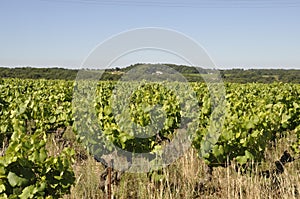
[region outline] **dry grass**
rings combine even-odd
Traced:
[[[300,159],[290,163],[286,164],[284,173],[274,178],[266,178],[255,174],[262,170],[274,168],[274,161],[279,159],[284,150],[288,149],[289,139],[283,137],[276,145],[265,152],[266,162],[261,164],[253,163],[256,166],[252,175],[236,172],[234,163],[226,168],[220,167],[215,167],[211,181],[199,187],[199,182],[206,177],[206,166],[202,160],[197,157],[196,151],[192,149],[174,163],[163,169],[163,179],[159,181],[153,181],[144,173],[125,173],[119,185],[112,185],[112,193],[114,198],[125,199],[143,198],[156,199],[198,198],[207,198],[211,199],[222,198],[261,199],[270,198],[284,198],[289,199],[296,198],[300,198],[300,175],[299,171],[300,165]],[[93,158],[87,155],[85,159],[80,155],[73,167],[76,174],[76,184],[72,187],[71,194],[64,197],[66,199],[75,199],[79,198],[86,199],[107,198],[105,193],[99,189],[100,177],[99,175],[104,168],[101,164],[96,162]],[[54,154],[63,147],[53,144],[49,144],[49,150]],[[77,152],[84,153],[81,146],[75,145]]]

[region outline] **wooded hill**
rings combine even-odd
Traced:
[[[225,82],[247,83],[252,82],[266,83],[279,82],[300,83],[300,70],[290,69],[287,70],[283,69],[230,69],[228,70],[219,70],[221,76]],[[11,78],[34,79],[56,79],[75,80],[77,75],[78,71],[77,69],[54,68],[34,68],[30,67],[14,68],[10,68],[0,67],[0,78]],[[169,64],[165,64],[183,75],[187,80],[192,82],[203,81],[203,75],[209,74],[211,70],[201,68],[182,65]],[[123,74],[133,69],[139,72],[138,68],[140,64],[135,64],[124,68],[120,68],[106,69],[104,74],[102,75],[101,80],[117,80],[121,78]],[[159,74],[154,74],[155,75],[161,75]]]

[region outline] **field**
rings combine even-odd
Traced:
[[[218,84],[190,83],[122,82],[102,81],[104,82],[86,81],[1,79],[0,84],[0,140],[2,144],[0,154],[0,198],[107,198],[107,194],[117,198],[300,198],[299,152],[300,124],[300,85],[288,83],[261,84],[257,83],[240,84],[232,83]],[[144,157],[150,165],[155,166],[145,172],[143,167],[137,172],[119,172],[106,166],[111,164],[109,159],[103,157],[115,152],[116,148],[130,152],[130,161],[131,165],[123,168],[134,170],[136,161],[140,161],[138,154],[149,154]],[[167,147],[173,140],[177,140],[176,145],[168,151]],[[158,167],[167,162],[172,164],[162,168]]]

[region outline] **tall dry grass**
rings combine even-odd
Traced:
[[[181,157],[175,162],[162,170],[161,180],[153,180],[145,173],[125,173],[123,176],[119,185],[112,185],[112,192],[113,198],[125,199],[129,198],[154,199],[203,198],[215,199],[218,198],[235,198],[248,199],[285,198],[287,199],[300,198],[300,176],[299,172],[300,164],[300,160],[295,160],[294,162],[286,164],[284,173],[278,175],[273,178],[268,178],[258,175],[259,171],[275,169],[274,161],[278,160],[285,150],[289,149],[291,138],[283,138],[274,146],[267,149],[265,153],[266,161],[262,163],[252,163],[253,169],[252,174],[242,174],[237,171],[234,163],[227,167],[214,167],[213,174],[211,180],[204,184],[199,183],[207,177],[207,168],[203,160],[197,157],[197,153],[194,149],[190,149],[185,155]],[[107,198],[106,194],[99,189],[100,178],[100,174],[105,168],[90,156],[86,154],[81,146],[75,142],[73,138],[68,137],[78,154],[76,163],[73,166],[76,176],[76,184],[71,188],[71,193],[63,198],[68,199],[90,199]],[[63,147],[56,143],[54,139],[49,139],[50,143],[48,147],[51,153],[55,154]]]

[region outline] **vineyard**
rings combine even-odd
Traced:
[[[133,82],[93,81],[79,82],[60,80],[1,79],[0,84],[0,140],[2,144],[0,148],[0,198],[105,198],[108,192],[107,183],[109,177],[112,184],[112,195],[118,198],[211,198],[222,197],[251,198],[247,185],[255,186],[250,181],[261,182],[273,186],[269,191],[275,193],[274,198],[283,197],[285,193],[290,193],[289,197],[299,198],[300,184],[289,183],[284,189],[284,178],[280,178],[291,164],[298,168],[298,158],[300,151],[300,85],[288,83],[261,84],[257,83],[240,84],[232,83],[224,83],[225,95],[214,95],[214,87],[218,91],[218,84],[208,87],[205,83],[155,82]],[[122,170],[110,169],[111,163],[105,157],[115,152],[117,147],[123,154],[117,154],[127,158],[125,162],[120,162]],[[125,170],[134,171],[140,154],[148,154],[141,157],[157,169],[144,170],[140,173],[126,173]],[[216,179],[223,178],[230,184],[229,174],[237,177],[235,182],[245,180],[250,184],[223,187]],[[295,168],[292,176],[299,180],[299,174]],[[268,195],[266,190],[266,195],[260,194],[261,199]],[[173,147],[167,147],[171,142]]]

